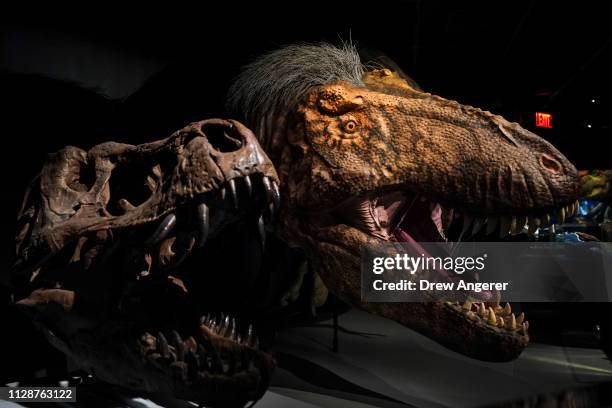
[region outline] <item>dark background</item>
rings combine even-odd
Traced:
[[[20,10],[4,10],[0,15],[0,96],[3,100],[1,128],[2,158],[0,162],[5,209],[1,245],[3,266],[9,261],[14,219],[23,189],[41,165],[47,153],[69,144],[87,148],[106,139],[134,143],[163,137],[191,121],[223,114],[223,95],[240,66],[262,52],[290,42],[350,39],[360,47],[378,50],[393,59],[427,91],[504,115],[550,140],[580,168],[612,168],[609,152],[612,60],[610,15],[600,2],[570,2],[512,1],[468,2],[425,0],[421,1],[335,2],[294,1],[272,5],[231,3],[221,8],[149,4],[139,8],[96,3],[86,10],[80,6],[46,9],[31,4]],[[553,129],[534,128],[534,111],[553,113]]]

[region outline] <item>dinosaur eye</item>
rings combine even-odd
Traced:
[[[358,123],[354,120],[349,120],[345,122],[344,122],[342,126],[344,131],[347,133],[354,133],[358,128]]]

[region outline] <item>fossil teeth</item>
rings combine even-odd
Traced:
[[[525,317],[523,312],[522,311],[516,320],[517,325],[521,325],[524,320],[524,316]]]
[[[551,221],[551,217],[550,214],[546,213],[548,214],[544,214],[543,218],[542,216],[542,221],[543,225],[547,225],[546,226],[550,225]]]
[[[157,336],[157,347],[159,352],[163,358],[168,359],[170,355],[169,350],[168,342],[163,333],[159,332]]]
[[[235,209],[238,209],[239,207],[238,194],[237,196],[236,184],[235,179],[231,179],[230,181],[229,179],[228,185],[230,192],[232,202]]]
[[[508,323],[508,327],[507,328],[511,330],[515,330],[517,325],[516,318],[513,312],[510,317],[510,319]]]
[[[526,335],[528,330],[528,325],[525,323],[524,322],[521,326],[521,331],[523,335]]]
[[[199,222],[199,230],[198,247],[202,247],[205,245],[209,232],[210,225],[209,220],[209,207],[204,203],[200,203],[197,208],[197,214]]]
[[[260,239],[262,247],[262,249],[265,248],[266,238],[265,224],[264,223],[263,214],[258,217],[257,226]]]
[[[497,323],[497,321],[495,313],[492,307],[489,307],[489,313],[487,323],[495,326]]]
[[[506,316],[511,314],[511,306],[509,302],[504,306],[502,313],[502,315]]]
[[[253,339],[253,326],[250,324],[247,331],[247,336],[245,340],[246,344],[251,344],[251,343]]]
[[[225,336],[233,340],[235,339],[236,331],[236,325],[235,320],[236,319],[232,318],[229,326],[227,330],[226,331]]]
[[[463,309],[468,311],[471,310],[472,302],[468,300],[464,302],[462,306]]]
[[[205,315],[207,316],[202,316],[200,319],[200,324],[203,325],[207,325],[210,319],[210,314]]]
[[[512,222],[512,218],[507,216],[501,216],[500,219],[500,227],[499,236],[500,238],[504,238],[509,233],[511,224]]]
[[[184,343],[181,337],[177,331],[176,330],[172,330],[171,335],[171,340],[172,344],[175,348],[176,352],[177,361],[184,361],[186,352],[186,348]]]
[[[251,197],[252,193],[252,183],[249,175],[245,175],[243,179],[246,187],[248,196]]]
[[[267,202],[272,201],[272,195],[273,193],[272,188],[271,181],[268,177],[264,176],[262,179],[264,190],[266,197]]]
[[[479,310],[478,309],[478,314],[480,317],[484,317],[486,314],[486,309],[484,303],[480,303]]]
[[[503,328],[505,327],[505,323],[503,317],[499,317],[498,320],[497,325],[499,328]]]
[[[495,230],[499,222],[499,217],[495,216],[491,216],[487,217],[487,225],[485,233],[488,235],[492,234]]]
[[[230,315],[226,316],[220,328],[220,334],[225,335],[225,333],[229,327],[230,321]]]
[[[221,201],[224,201],[226,197],[226,188],[224,187],[223,186],[220,190],[220,197]]]
[[[473,223],[472,234],[473,235],[477,234],[481,229],[484,225],[486,220],[484,217],[476,217]]]
[[[280,204],[280,190],[278,184],[277,185],[276,181],[272,180],[271,185],[272,183],[273,196],[273,200],[275,208],[279,208]]]
[[[173,229],[176,224],[176,218],[175,214],[171,213],[166,216],[149,239],[147,243],[150,245],[154,245],[158,243],[168,236],[168,235]]]

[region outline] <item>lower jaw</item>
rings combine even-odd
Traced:
[[[446,347],[469,357],[486,361],[510,361],[518,357],[529,341],[529,336],[504,332],[488,326],[484,321],[473,321],[443,302],[405,303],[383,303],[365,302],[361,300],[360,258],[362,246],[380,244],[381,240],[355,228],[341,224],[313,230],[310,242],[315,246],[314,251],[316,260],[313,265],[331,292],[349,304],[374,314],[391,319],[430,338]]]

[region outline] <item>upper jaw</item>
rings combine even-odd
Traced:
[[[450,238],[465,239],[483,232],[486,240],[496,239],[523,233],[533,234],[538,228],[545,227],[553,223],[560,223],[577,213],[578,201],[570,201],[557,207],[519,208],[499,211],[489,210],[481,211],[473,209],[483,208],[477,204],[455,203],[447,199],[437,199],[415,193],[403,186],[394,186],[347,199],[332,210],[333,214],[348,224],[382,240],[389,241],[408,241],[407,234],[416,241],[447,241],[448,229],[458,227],[459,236]]]

